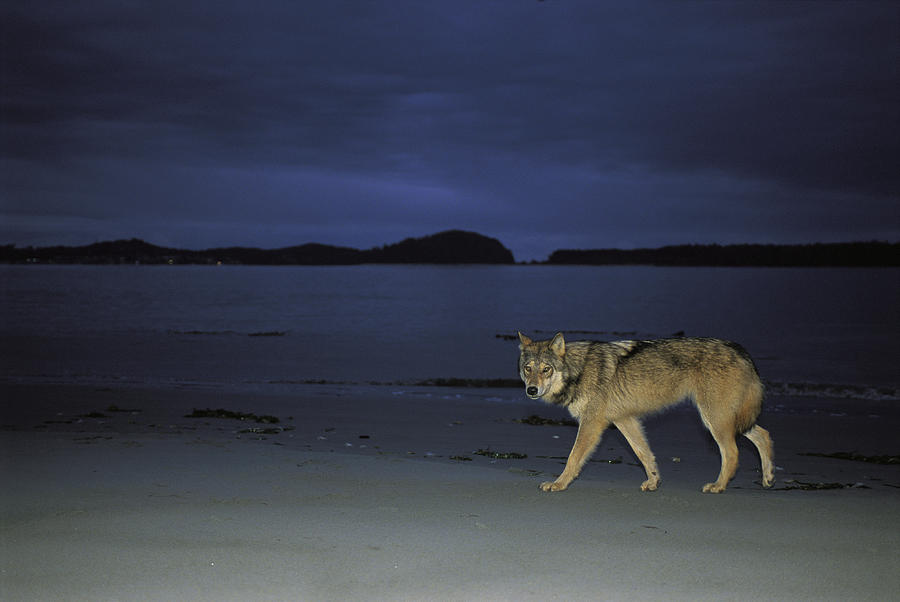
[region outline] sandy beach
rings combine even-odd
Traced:
[[[576,431],[568,425],[532,425],[519,421],[534,414],[553,420],[566,417],[555,409],[526,400],[510,403],[517,391],[372,387],[306,387],[300,394],[191,389],[4,384],[2,427],[2,566],[0,596],[5,600],[266,600],[453,600],[596,599],[606,600],[891,599],[900,589],[900,466],[863,461],[897,453],[895,436],[900,420],[890,402],[772,397],[761,420],[776,440],[777,485],[770,491],[758,487],[758,459],[748,442],[741,443],[741,469],[725,494],[704,496],[699,489],[718,472],[717,450],[689,405],[649,419],[646,430],[664,474],[659,491],[641,493],[642,470],[618,433],[610,430],[581,477],[566,493],[542,493],[537,484],[560,472]],[[245,417],[186,417],[207,408],[254,415]],[[522,458],[480,456],[477,451],[526,455]],[[852,451],[850,459],[828,455]]]

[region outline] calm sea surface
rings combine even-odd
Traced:
[[[13,381],[280,386],[312,380],[355,383],[411,382],[431,378],[516,378],[517,343],[509,338],[518,330],[543,339],[562,329],[571,338],[610,339],[663,337],[678,333],[726,338],[741,342],[756,359],[763,378],[777,387],[831,388],[839,394],[895,398],[900,382],[898,343],[900,336],[900,269],[822,269],[488,266],[215,267],[209,266],[0,266],[0,378]]]

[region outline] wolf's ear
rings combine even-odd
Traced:
[[[550,348],[557,356],[562,357],[565,355],[565,341],[562,332],[558,332],[552,339],[550,344]]]
[[[521,332],[517,331],[518,336],[520,340],[520,350],[524,347],[532,344],[533,341],[529,338],[523,334]]]

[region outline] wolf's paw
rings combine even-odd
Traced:
[[[658,487],[659,479],[653,480],[648,479],[642,483],[641,487],[641,491],[655,491]]]
[[[726,487],[715,482],[706,484],[703,488],[701,492],[708,493],[720,493],[724,491]]]
[[[561,483],[558,481],[549,481],[541,484],[540,487],[543,491],[548,492],[564,491],[569,485]]]
[[[773,476],[769,476],[767,477],[763,477],[762,481],[761,483],[763,488],[771,488],[774,482],[774,478]]]

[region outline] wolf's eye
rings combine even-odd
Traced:
[[[530,365],[526,365],[523,369],[526,374],[530,374],[532,370],[532,368]]]
[[[553,370],[551,366],[547,365],[542,368],[542,373],[546,375],[549,375],[552,371]]]

